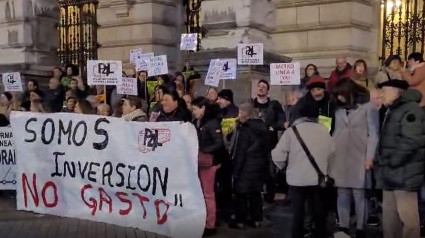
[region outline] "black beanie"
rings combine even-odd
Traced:
[[[313,118],[318,118],[319,116],[319,110],[315,103],[302,103],[300,106],[299,112],[299,116],[302,117]]]
[[[218,94],[218,97],[222,98],[228,101],[233,103],[233,92],[229,89],[225,89],[221,90]]]

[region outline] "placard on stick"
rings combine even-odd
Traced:
[[[129,95],[133,95],[137,96],[138,94],[137,80],[138,79],[134,78],[123,77],[122,79],[117,86],[117,94]]]
[[[238,64],[241,65],[263,65],[264,59],[263,60],[264,54],[264,47],[262,43],[255,43],[251,44],[238,44]]]
[[[183,51],[187,51],[185,50],[191,51],[195,51],[197,50],[198,42],[198,34],[196,33],[193,33],[189,34],[182,34],[181,36],[181,40],[180,49]]]
[[[167,59],[167,55],[159,55],[161,56],[156,56],[149,58],[148,76],[156,76],[161,75],[168,74],[168,68]]]
[[[87,63],[87,71],[88,85],[117,85],[122,78],[122,61],[113,61],[93,60],[89,60]]]
[[[220,60],[224,63],[223,64],[222,70],[220,78],[223,79],[227,80],[228,79],[236,79],[237,73],[237,60],[235,59],[222,59]]]
[[[141,58],[141,56],[143,53],[142,49],[138,48],[140,49],[134,49],[130,51],[130,63],[132,64],[136,64],[137,60]]]
[[[136,60],[136,71],[147,71],[149,67],[149,59],[152,57],[154,57],[154,53],[146,53],[141,55],[140,54],[140,58]]]
[[[2,79],[5,91],[8,92],[22,92],[23,90],[22,85],[21,76],[19,72],[12,72],[10,73],[3,73],[2,75]]]
[[[218,87],[222,71],[223,63],[224,62],[219,59],[214,59],[210,61],[210,63],[207,75],[206,74],[205,82],[204,84],[209,86]]]
[[[278,63],[270,64],[271,85],[300,85],[300,66],[299,62],[294,62],[296,63]]]

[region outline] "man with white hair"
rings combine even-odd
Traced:
[[[328,83],[328,91],[332,93],[333,88],[337,83],[340,79],[347,78],[351,78],[352,70],[352,66],[348,63],[347,58],[346,56],[338,56],[336,59],[336,68],[331,74],[330,79]]]

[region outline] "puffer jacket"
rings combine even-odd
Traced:
[[[425,162],[425,114],[418,104],[421,100],[421,95],[419,91],[413,89],[409,89],[402,94],[388,109],[386,113],[374,162],[374,167],[377,184],[377,188],[387,190],[395,190],[418,191],[424,182]]]
[[[197,130],[198,137],[199,147],[200,152],[202,152],[206,154],[210,154],[214,156],[213,164],[216,165],[221,164],[223,158],[222,154],[225,149],[224,141],[221,128],[220,119],[218,118],[212,118],[204,121],[199,125],[195,122],[194,124]]]
[[[268,156],[270,152],[269,144],[267,138],[268,131],[264,122],[260,119],[250,119],[246,122],[238,125],[235,132],[232,140],[231,153],[233,167],[232,171],[234,183],[234,192],[239,193],[260,192],[268,174]]]

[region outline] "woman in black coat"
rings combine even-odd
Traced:
[[[240,111],[238,124],[232,140],[231,153],[232,163],[233,167],[232,171],[233,175],[233,186],[236,199],[235,204],[235,221],[230,223],[230,228],[243,229],[247,221],[248,212],[250,212],[251,221],[248,224],[257,228],[262,220],[262,199],[261,194],[263,187],[268,175],[268,159],[270,148],[270,144],[266,138],[268,131],[266,126],[261,119],[253,118],[256,114],[254,106],[250,103],[245,103],[239,106]]]
[[[216,209],[215,190],[214,190],[216,171],[221,163],[220,158],[221,158],[220,153],[225,150],[224,140],[221,128],[220,109],[218,105],[209,101],[206,97],[197,97],[192,103],[193,116],[195,117],[194,124],[197,130],[199,146],[199,159],[198,163],[199,175],[200,180],[205,199],[207,211],[207,216],[204,236],[212,235],[216,232],[215,228],[216,220]]]

